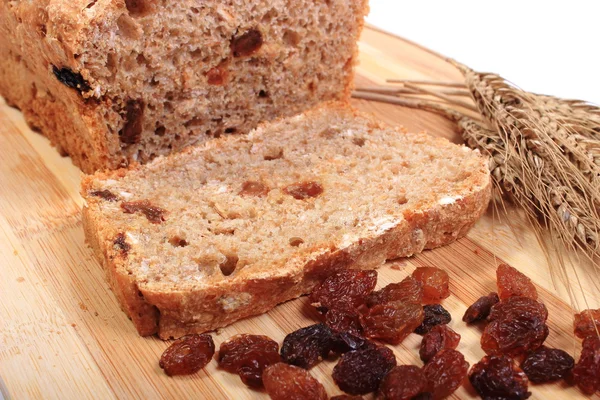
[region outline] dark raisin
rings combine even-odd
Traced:
[[[406,303],[397,301],[388,303],[381,305],[377,305],[367,310],[361,316],[361,322],[366,336],[370,338],[380,339],[389,343],[396,344],[400,343],[423,322],[423,309],[420,305],[413,303]]]
[[[114,202],[114,201],[118,201],[118,197],[115,194],[108,190],[100,190],[96,191],[93,191],[90,193],[92,196],[99,197],[107,201]]]
[[[344,353],[335,367],[334,367],[332,376],[336,384],[344,391],[354,395],[365,394],[376,391],[381,381],[384,377],[396,364],[396,360],[392,350],[383,346],[379,346]]]
[[[428,333],[423,336],[419,353],[421,360],[426,363],[441,350],[446,349],[456,349],[460,341],[461,336],[449,327],[446,325],[437,325],[431,329]]]
[[[529,354],[521,365],[521,367],[531,382],[538,383],[542,383],[562,379],[570,372],[574,365],[574,359],[569,354],[562,350],[558,349],[553,349],[543,346]]]
[[[343,332],[350,333],[356,336],[363,336],[363,331],[360,322],[360,317],[358,311],[352,308],[339,305],[327,311],[325,315],[325,324],[335,332]]]
[[[423,322],[413,331],[416,333],[422,335],[430,331],[434,326],[442,324],[446,324],[451,321],[451,317],[450,313],[439,304],[433,304],[429,305],[425,305],[423,308],[424,314]]]
[[[283,363],[276,363],[265,368],[262,377],[263,383],[266,391],[272,400],[327,400],[328,397],[324,387],[304,369]]]
[[[342,270],[332,275],[323,281],[323,283],[314,289],[309,298],[312,304],[320,308],[325,311],[338,305],[350,307],[357,307],[364,303],[365,299],[373,290],[377,281],[377,272],[374,270]]]
[[[201,335],[193,334],[181,338],[172,343],[164,352],[160,359],[159,365],[165,372],[168,376],[192,374],[203,368],[209,363],[213,356],[215,351],[215,347],[211,336],[206,334]]]
[[[417,395],[410,399],[413,400],[432,400],[433,398],[433,397],[432,393],[428,392],[424,392]]]
[[[362,349],[369,347],[373,347],[377,345],[373,342],[360,336],[347,332],[339,332],[334,334],[334,343],[332,348],[332,352],[340,354],[350,351]]]
[[[242,57],[249,56],[257,52],[261,47],[263,43],[262,35],[260,31],[256,29],[251,29],[246,32],[240,36],[233,38],[231,42],[231,49],[234,57]]]
[[[587,309],[575,315],[574,326],[574,332],[577,337],[583,339],[591,335],[597,335],[600,330],[600,309]]]
[[[361,396],[355,395],[342,394],[340,395],[332,396],[330,400],[363,400],[365,399]]]
[[[304,200],[308,198],[313,198],[318,196],[323,193],[323,187],[319,183],[312,181],[305,181],[292,184],[284,188],[283,191],[298,200]]]
[[[461,353],[452,349],[445,349],[437,353],[424,367],[423,371],[429,383],[429,388],[432,393],[434,399],[441,399],[446,397],[453,393],[462,383],[467,374],[469,364]]]
[[[129,100],[126,105],[125,109],[124,124],[123,128],[119,132],[119,138],[122,143],[127,144],[135,144],[139,142],[143,129],[143,122],[144,104],[142,101],[134,100]]]
[[[118,233],[113,243],[118,250],[120,250],[123,255],[127,254],[131,247],[126,241],[125,239],[125,235],[122,233]]]
[[[89,83],[84,79],[80,73],[74,72],[68,68],[59,68],[53,65],[53,72],[56,78],[62,83],[70,88],[76,89],[81,93],[86,92],[91,90]]]
[[[393,368],[383,379],[380,384],[377,395],[377,400],[409,400],[422,393],[426,392],[428,387],[428,382],[421,368],[413,365],[401,365]]]
[[[500,355],[501,356],[486,356],[479,362],[473,365],[469,372],[469,379],[472,385],[479,395],[484,399],[497,399],[516,400],[527,399],[531,394],[528,390],[528,379],[524,372],[514,364],[512,360],[508,357]]]
[[[594,334],[584,339],[582,349],[581,355],[579,360],[573,369],[573,380],[584,393],[591,395],[600,390],[600,338]]]
[[[415,302],[413,303],[421,304],[423,297],[423,289],[421,283],[411,276],[409,276],[398,283],[392,283],[379,290],[372,293],[367,297],[366,304],[370,307],[379,304],[383,304],[392,301]]]
[[[530,298],[536,300],[538,296],[537,291],[535,287],[529,278],[511,266],[504,264],[500,264],[496,272],[497,278],[498,294],[500,299],[503,300],[513,296],[521,296]]]
[[[132,214],[138,212],[142,213],[151,223],[158,224],[165,220],[164,215],[166,211],[159,207],[153,205],[147,200],[142,200],[138,201],[126,202],[121,203],[121,207],[125,213]]]
[[[485,296],[481,297],[467,309],[464,315],[462,320],[467,323],[475,322],[487,318],[491,310],[492,306],[499,302],[499,298],[497,293],[493,292]]]
[[[152,11],[148,0],[125,0],[126,7],[129,12],[131,16],[142,16]]]
[[[281,357],[286,363],[309,369],[320,361],[328,356],[334,344],[334,337],[332,332],[325,324],[317,324],[299,329],[287,335],[284,340],[281,349]]]
[[[515,296],[499,302],[492,307],[488,319],[490,321],[498,319],[514,319],[523,316],[535,316],[544,321],[546,321],[548,316],[548,311],[544,304],[527,297]]]
[[[263,197],[267,195],[270,189],[264,184],[260,182],[256,181],[245,181],[242,185],[240,192],[239,190],[239,195],[244,196],[248,196]]]
[[[446,298],[450,295],[449,286],[449,278],[447,273],[439,268],[431,267],[419,267],[413,271],[412,276],[419,282],[420,282],[423,288],[423,304],[435,304]]]
[[[238,374],[243,382],[247,385],[253,387],[262,387],[262,371],[269,365],[280,362],[280,358],[278,350],[279,346],[276,342],[266,336],[258,335],[241,334],[233,337],[221,344],[218,356],[218,363],[220,367],[229,372]]]

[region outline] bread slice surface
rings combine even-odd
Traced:
[[[87,204],[83,209],[86,237],[106,269],[111,286],[141,335],[158,333],[161,338],[178,337],[188,333],[208,331],[271,309],[277,304],[309,292],[320,280],[342,268],[375,268],[388,260],[449,243],[464,234],[485,210],[490,197],[490,180],[486,159],[477,152],[422,133],[413,134],[380,123],[342,103],[329,103],[297,116],[258,126],[250,135],[220,138],[143,166],[84,177],[81,190]]]

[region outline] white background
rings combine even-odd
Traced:
[[[477,70],[495,72],[524,89],[535,92],[585,100],[600,104],[600,0],[565,0],[561,1],[515,0],[494,1],[490,0],[436,0],[370,0],[371,12],[367,19],[368,23],[416,42],[438,52],[456,59]]]

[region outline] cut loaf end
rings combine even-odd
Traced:
[[[111,286],[141,335],[156,334],[165,339],[222,327],[240,319],[267,311],[277,304],[305,294],[326,277],[343,268],[376,268],[388,260],[407,256],[451,242],[464,235],[486,209],[490,196],[490,180],[486,159],[477,152],[422,133],[416,134],[386,126],[342,103],[329,103],[300,115],[260,126],[246,136],[220,138],[176,155],[157,159],[148,165],[85,177],[81,189],[87,204],[83,209],[86,237],[106,269]]]

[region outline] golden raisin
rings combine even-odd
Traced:
[[[301,368],[280,362],[266,367],[263,373],[262,378],[266,391],[272,400],[327,400],[328,396],[322,384],[320,383],[305,370]]]
[[[412,275],[416,280],[420,282],[423,288],[423,304],[436,304],[450,295],[449,286],[449,278],[447,273],[439,268],[431,267],[419,267],[413,271]]]
[[[396,301],[411,302],[421,304],[423,297],[423,289],[421,283],[411,276],[409,276],[398,283],[391,283],[379,290],[372,293],[367,297],[366,304],[370,307],[379,304],[383,304],[392,301]]]
[[[600,332],[600,309],[587,309],[575,315],[574,326],[574,332],[577,337],[583,339],[591,335],[598,335],[598,332]]]
[[[309,297],[312,304],[322,309],[326,310],[330,308],[335,308],[338,304],[342,307],[357,307],[365,302],[366,297],[374,290],[377,280],[377,271],[373,270],[354,270],[350,269],[337,272],[326,279],[317,287],[313,291]]]
[[[283,191],[298,200],[304,200],[308,198],[313,198],[318,196],[323,193],[323,187],[319,183],[312,181],[307,181],[303,182],[300,182],[289,185],[283,189]]]
[[[164,352],[161,357],[159,364],[168,376],[192,374],[205,367],[210,361],[214,355],[215,347],[211,336],[206,334],[201,335],[193,334],[181,338],[172,343]]]
[[[245,181],[242,186],[241,191],[240,189],[239,195],[244,196],[250,196],[263,197],[267,195],[269,191],[269,189],[266,185],[261,182],[255,181]]]
[[[506,264],[500,264],[496,270],[497,279],[498,293],[500,300],[503,300],[513,296],[519,296],[528,297],[535,300],[538,298],[537,290],[529,278],[514,268]]]
[[[361,315],[361,323],[364,329],[365,335],[370,338],[380,339],[389,343],[396,344],[400,343],[422,323],[424,314],[422,306],[414,303],[407,303],[396,301],[374,306]]]
[[[449,327],[446,325],[438,325],[433,327],[430,331],[423,336],[419,353],[421,360],[426,363],[441,350],[446,349],[456,349],[460,341],[461,336]]]
[[[378,400],[410,400],[421,393],[426,393],[428,386],[428,382],[421,368],[413,365],[401,365],[393,368],[382,380],[378,390],[377,397]]]
[[[469,364],[461,353],[452,349],[445,349],[437,353],[424,367],[423,371],[429,383],[429,387],[433,395],[433,399],[441,399],[446,397],[453,393],[462,383],[468,372]]]

